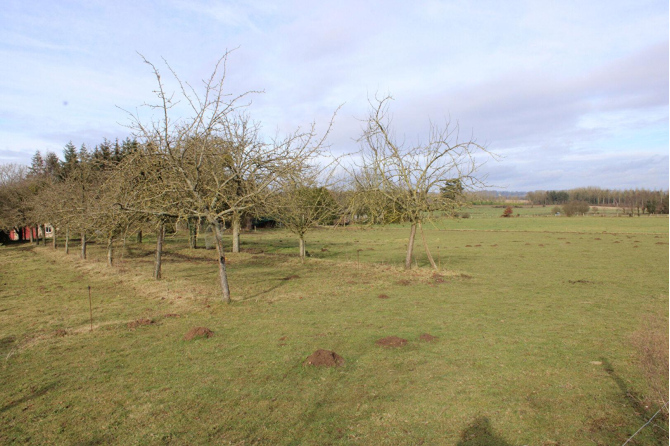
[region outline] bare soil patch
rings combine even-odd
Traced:
[[[128,328],[133,329],[137,328],[138,326],[155,324],[154,323],[156,322],[152,319],[142,318],[139,319],[135,321],[131,322],[130,321],[127,325]]]
[[[286,277],[285,277],[280,280],[288,281],[291,280],[298,279],[301,277],[297,275],[291,275]]]
[[[407,344],[408,340],[394,336],[388,336],[390,337],[383,338],[376,341],[376,344],[385,347],[401,347]]]
[[[389,296],[385,294],[381,294],[377,296],[379,299],[389,299]]]
[[[432,342],[438,339],[437,337],[427,333],[425,333],[419,336],[419,340],[426,342]]]
[[[345,361],[342,357],[335,352],[323,349],[318,349],[304,361],[303,366],[311,365],[318,367],[335,367],[342,366]]]
[[[194,327],[185,334],[184,340],[189,341],[198,338],[209,338],[213,336],[214,332],[205,327]]]

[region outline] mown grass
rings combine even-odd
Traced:
[[[163,282],[151,281],[151,241],[132,245],[115,268],[105,267],[102,247],[93,247],[87,263],[49,248],[21,245],[0,248],[0,443],[63,444],[527,444],[621,444],[657,410],[644,398],[652,388],[636,359],[635,334],[651,315],[668,327],[668,222],[658,218],[555,218],[506,218],[439,221],[425,230],[442,270],[434,277],[417,242],[417,270],[401,271],[408,230],[404,227],[318,229],[307,236],[311,256],[303,263],[296,257],[297,243],[290,234],[277,230],[243,234],[243,253],[228,255],[233,305],[223,305],[219,299],[214,251],[189,249],[180,235],[168,239]],[[334,369],[302,367],[302,361],[317,348],[332,349],[345,358],[345,366]],[[667,444],[667,423],[645,428],[630,444]],[[216,332],[213,338],[186,342],[182,336],[194,326],[205,326]],[[410,341],[403,349],[384,349],[374,341],[394,334]],[[88,285],[92,287],[94,327],[89,331]],[[127,324],[143,317],[156,323],[129,329]],[[423,332],[439,337],[432,343],[418,341]]]

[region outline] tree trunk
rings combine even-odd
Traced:
[[[188,218],[189,238],[189,249],[197,249],[197,229],[199,218],[193,217]]]
[[[57,232],[55,226],[52,226],[52,247],[55,251],[57,248]]]
[[[87,245],[86,238],[86,233],[84,232],[82,232],[81,237],[81,252],[80,257],[81,255],[81,259],[85,260],[86,258],[86,247],[87,249],[86,243]]]
[[[46,245],[46,225],[42,224],[40,226],[39,224],[38,235],[38,246],[39,244],[39,233],[41,230],[42,238],[42,242],[45,247]],[[638,214],[639,216],[639,211]]]
[[[303,261],[304,260],[306,253],[304,236],[300,236],[299,243],[300,257]]]
[[[69,228],[66,228],[65,245],[65,251],[66,255],[69,254]]]
[[[114,242],[113,236],[109,236],[111,237],[108,237],[107,246],[107,263],[109,267],[113,267],[113,240]]]
[[[225,255],[223,245],[223,236],[221,226],[219,221],[214,223],[214,228],[218,258],[219,275],[223,301],[229,304],[231,303],[230,293],[225,262]]]
[[[142,239],[143,233],[142,235],[142,230],[139,230],[137,234],[137,243],[141,244],[142,243]]]
[[[425,251],[429,261],[434,270],[438,270],[438,268],[433,258],[426,241],[424,232],[423,231],[421,223],[419,223],[419,228],[421,235]]]
[[[232,253],[240,253],[240,229],[241,225],[240,216],[234,213],[232,224]]]
[[[407,270],[411,269],[411,265],[413,250],[416,231],[416,223],[412,223],[411,228],[409,242],[408,244],[406,257],[405,264],[405,269]]]
[[[29,238],[31,245],[34,241],[33,232],[34,228],[33,227],[29,227]]]
[[[157,239],[155,259],[155,267],[153,276],[155,280],[160,280],[162,276],[161,272],[162,262],[162,256],[163,244],[165,232],[165,226],[163,222],[161,222],[157,234]]]

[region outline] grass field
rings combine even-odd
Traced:
[[[297,257],[297,240],[279,229],[242,234],[242,253],[227,256],[233,305],[220,303],[214,251],[187,248],[183,233],[167,239],[163,281],[151,281],[153,240],[129,244],[115,268],[105,266],[103,247],[92,245],[88,262],[44,246],[16,245],[0,248],[0,444],[264,444],[607,445],[624,443],[659,408],[644,398],[653,392],[637,359],[635,343],[651,324],[668,330],[668,217],[548,217],[497,218],[503,209],[476,208],[469,219],[438,220],[426,228],[427,239],[442,270],[433,274],[417,242],[417,267],[409,272],[401,271],[408,231],[407,227],[317,229],[307,235],[309,257],[303,264]],[[668,444],[667,419],[656,419],[628,444]],[[319,348],[334,350],[347,361],[341,368],[303,367],[306,357]],[[185,332],[201,325],[214,331],[212,338],[185,341]],[[383,348],[374,341],[391,335],[409,340],[403,348]],[[89,324],[88,285],[92,296],[93,331]],[[438,338],[429,343],[418,339],[425,332]],[[152,324],[134,326],[139,319],[152,319]]]

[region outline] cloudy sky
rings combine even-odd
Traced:
[[[230,93],[259,90],[249,111],[268,133],[287,132],[315,121],[323,128],[338,105],[344,104],[336,118],[330,140],[332,150],[341,153],[355,151],[370,96],[391,93],[395,130],[412,142],[425,136],[429,121],[458,123],[462,135],[473,136],[501,158],[487,163],[482,170],[499,190],[565,189],[579,186],[669,188],[668,0],[608,1],[339,1],[335,2],[190,0],[140,1],[5,0],[0,15],[0,162],[28,163],[36,150],[60,153],[67,141],[92,146],[104,139],[125,138],[129,133],[126,112],[152,100],[154,78],[137,53],[160,66],[164,57],[182,78],[195,84],[210,74],[215,62],[228,49],[237,48],[229,58],[227,83]]]

